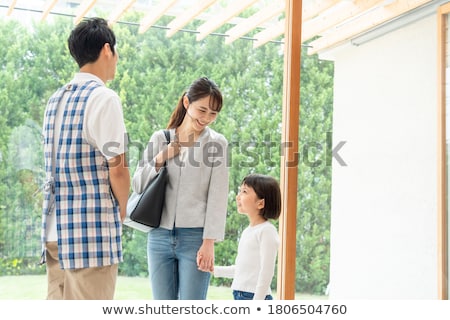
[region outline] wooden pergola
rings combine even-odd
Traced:
[[[287,35],[289,23],[288,11],[290,3],[301,6],[300,13],[296,13],[292,20],[301,22],[296,26],[297,30],[301,27],[301,43],[308,42],[309,54],[319,53],[349,40],[417,8],[432,2],[432,0],[300,0],[293,1],[279,0],[139,0],[125,0],[121,1],[109,0],[8,0],[0,2],[0,8],[4,9],[7,17],[25,11],[37,12],[43,22],[52,14],[60,14],[72,17],[75,25],[85,17],[93,15],[97,8],[108,15],[107,20],[112,24],[119,22],[125,13],[133,11],[141,13],[142,17],[139,23],[139,32],[142,33],[155,26],[167,29],[167,36],[170,37],[190,24],[194,20],[202,22],[194,31],[199,41],[212,34],[222,27],[228,28],[223,34],[227,44],[243,37],[253,41],[255,48],[271,41],[282,41]],[[160,24],[163,16],[172,18],[167,24]]]
[[[300,65],[302,44],[308,42],[308,54],[322,53],[344,43],[352,43],[352,40],[400,16],[432,2],[432,0],[348,0],[344,1],[334,0],[158,0],[139,1],[135,0],[118,1],[104,0],[37,0],[31,1],[11,0],[1,2],[0,8],[6,12],[6,17],[25,10],[39,12],[43,21],[51,14],[71,15],[75,25],[85,17],[91,15],[95,8],[100,7],[105,12],[109,12],[108,20],[111,25],[118,22],[125,13],[131,10],[141,12],[143,16],[139,23],[139,32],[145,32],[152,27],[166,28],[168,38],[179,31],[186,31],[186,27],[194,20],[201,21],[200,25],[194,30],[199,41],[210,35],[223,35],[225,43],[231,43],[237,39],[244,38],[253,41],[255,48],[274,40],[284,44],[284,84],[282,126],[282,142],[290,142],[281,159],[281,175],[280,179],[283,197],[283,208],[279,226],[281,241],[278,262],[278,286],[277,290],[279,299],[295,299],[295,289],[296,229],[298,166],[287,166],[293,161],[298,153],[300,102]],[[441,246],[439,254],[439,267],[443,274],[447,274],[447,261],[442,257],[447,257],[446,246]],[[168,16],[172,18],[167,25],[159,25],[162,16]],[[441,283],[439,297],[445,297],[447,286]],[[218,34],[216,30],[228,27],[224,33]],[[438,239],[441,243],[446,242],[446,237]],[[447,234],[442,229],[439,234]]]

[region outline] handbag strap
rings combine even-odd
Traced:
[[[164,136],[165,134],[167,144],[171,143],[170,142],[170,131],[168,130],[164,130]]]
[[[164,130],[163,129],[166,140],[166,143],[169,144],[170,142],[170,131],[168,130]],[[167,164],[167,161],[165,161],[163,165],[164,168]]]

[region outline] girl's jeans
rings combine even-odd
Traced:
[[[234,290],[233,291],[234,300],[253,300],[254,293],[242,291]],[[263,300],[273,300],[273,297],[270,295],[266,295],[265,299]]]

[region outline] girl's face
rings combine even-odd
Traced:
[[[210,97],[208,96],[195,101],[190,104],[186,95],[183,99],[184,107],[185,105],[187,117],[184,119],[190,121],[193,128],[196,132],[200,132],[217,118],[218,112],[211,109],[210,106]]]
[[[259,215],[260,210],[264,207],[264,199],[259,199],[253,188],[244,184],[239,188],[239,191],[236,197],[237,203],[237,208],[238,212],[242,214],[246,214],[250,216],[253,215]]]

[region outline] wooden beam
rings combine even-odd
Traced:
[[[16,5],[17,1],[18,0],[13,0],[10,5],[6,14],[6,16],[10,16],[12,13]]]
[[[329,9],[335,5],[343,1],[341,0],[317,0],[313,1],[308,1],[308,3],[303,5],[302,14],[302,20],[304,24],[307,21],[316,17],[325,11]]]
[[[43,10],[40,21],[45,21],[50,12],[54,7],[57,4],[58,0],[50,0],[48,1],[47,1]]]
[[[199,33],[196,38],[198,42],[203,39],[208,35],[223,25],[227,22],[234,17],[238,15],[259,0],[236,0],[229,4],[225,10],[221,10],[218,14],[214,16],[209,18],[206,22],[197,28],[197,30]]]
[[[297,16],[296,18],[304,22],[314,17],[317,17],[325,11],[331,8],[343,1],[335,0],[330,0],[326,1],[322,0],[318,0],[310,3],[302,9],[302,13],[301,17]],[[263,45],[281,35],[285,32],[285,19],[282,19],[273,25],[258,33],[253,36],[255,40],[253,46],[255,49]],[[301,29],[304,29],[303,25]]]
[[[388,21],[399,16],[404,13],[433,0],[410,0],[408,1],[397,1],[385,7],[380,7],[375,10],[371,11],[357,19],[352,19],[351,23],[346,24],[334,29],[322,37],[309,43],[310,47],[307,54],[313,54],[337,45],[349,40],[353,37],[376,26]]]
[[[98,1],[96,0],[84,0],[80,5],[77,11],[77,13],[74,19],[74,23],[75,25],[79,23],[92,8],[95,4]]]
[[[253,48],[257,48],[279,36],[285,33],[286,21],[286,19],[282,19],[273,25],[273,26],[262,31],[253,36],[254,39]],[[299,19],[300,24],[301,24],[301,20]]]
[[[286,0],[286,15],[283,94],[282,131],[282,141],[281,172],[280,185],[282,190],[283,208],[279,223],[280,245],[278,264],[278,273],[277,294],[279,299],[286,300],[295,300],[295,289],[296,245],[298,170],[298,159],[300,100],[300,73],[301,43],[301,26],[302,0]]]
[[[111,26],[115,23],[116,23],[119,18],[137,1],[135,0],[129,0],[127,1],[121,1],[120,4],[117,5],[115,10],[111,13],[107,20],[108,20],[108,24]]]
[[[343,1],[337,0],[318,0],[309,2],[307,6],[302,8],[302,15],[295,17],[304,23],[308,20],[318,16],[327,10],[338,4]],[[263,45],[281,35],[285,32],[285,19],[282,19],[273,25],[258,33],[253,36],[255,40],[253,47],[257,48]],[[302,31],[304,28],[302,25]]]
[[[278,15],[285,10],[285,2],[283,1],[281,2],[276,2],[260,10],[252,16],[246,19],[242,22],[236,25],[225,33],[227,37],[225,40],[226,45],[231,43],[242,36],[243,36],[270,19]]]
[[[437,24],[438,28],[438,58],[437,62],[438,87],[438,120],[438,129],[437,138],[438,142],[437,149],[437,181],[438,179],[437,188],[437,255],[438,259],[437,264],[437,269],[438,298],[442,300],[448,300],[448,238],[448,210],[447,201],[448,187],[447,152],[448,152],[446,143],[447,133],[446,113],[447,108],[446,101],[446,97],[450,92],[446,92],[446,84],[450,79],[446,79],[446,72],[447,60],[450,53],[447,50],[447,45],[449,34],[447,21],[450,10],[450,2],[438,8]]]
[[[138,33],[143,33],[146,31],[168,11],[177,1],[178,0],[165,0],[167,1],[163,1],[155,7],[150,9],[148,14],[142,19],[138,30]]]
[[[318,16],[316,18],[303,23],[302,30],[302,42],[306,41],[318,35],[331,28],[332,28],[345,21],[359,16],[367,10],[372,9],[376,6],[385,3],[385,0],[368,0],[366,1],[343,1],[338,5]]]
[[[189,7],[186,11],[181,12],[177,17],[168,24],[169,29],[166,34],[167,37],[170,37],[183,27],[190,22],[200,14],[202,13],[217,0],[201,0],[197,5],[193,5]]]

